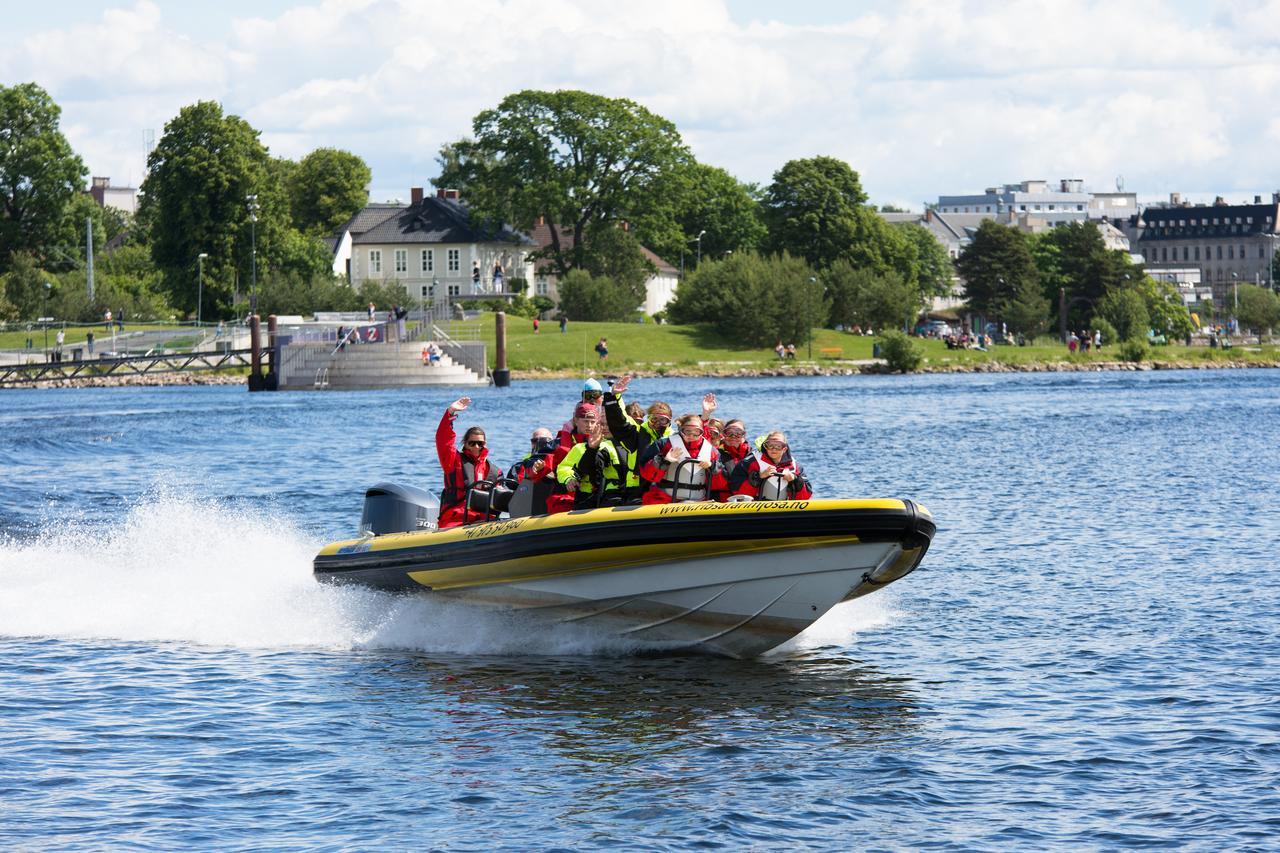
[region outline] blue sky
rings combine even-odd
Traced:
[[[185,103],[215,99],[259,128],[274,154],[296,158],[321,145],[344,148],[365,157],[374,171],[373,198],[402,197],[434,176],[438,146],[466,134],[472,116],[520,88],[579,88],[636,100],[675,122],[698,158],[749,181],[766,182],[787,159],[824,154],[840,157],[857,169],[874,201],[918,206],[928,199],[1031,178],[1082,178],[1091,189],[1111,189],[1118,177],[1149,200],[1176,191],[1199,199],[1221,193],[1234,201],[1280,188],[1280,0],[1191,2],[1072,0],[835,3],[816,0],[651,0],[643,5],[574,0],[224,0],[216,4],[66,1],[5,9],[6,51],[0,54],[0,84],[36,80],[63,106],[63,129],[94,173],[135,184],[142,177],[144,132],[157,134]]]

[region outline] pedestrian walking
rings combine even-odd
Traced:
[[[561,314],[559,320],[559,324],[560,332],[563,334],[567,331],[567,316]]]
[[[538,317],[536,315],[532,321],[533,327],[533,331],[536,335],[539,331],[539,326],[540,322]]]
[[[599,359],[602,363],[607,360],[608,354],[607,340],[605,337],[601,337],[595,347]]]
[[[87,352],[91,357],[94,353],[94,348],[95,336],[93,331],[86,331],[86,336]]]

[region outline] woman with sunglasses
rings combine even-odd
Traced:
[[[488,460],[486,434],[480,426],[469,427],[464,434],[462,453],[456,446],[454,423],[458,415],[470,405],[471,398],[463,396],[449,405],[437,429],[436,442],[438,457],[444,476],[444,487],[441,493],[438,527],[442,529],[476,521],[486,520],[486,516],[467,510],[467,497],[472,487],[481,481],[495,482],[499,479],[502,469]]]
[[[629,384],[631,376],[624,376],[613,383],[609,392],[604,395],[604,414],[615,445],[625,455],[622,460],[625,503],[634,503],[640,500],[645,487],[638,475],[639,459],[653,443],[670,434],[672,409],[666,402],[656,401],[638,418],[632,407],[637,404],[624,405],[621,398]]]
[[[746,457],[739,467],[729,488],[735,495],[745,495],[757,501],[805,500],[812,497],[811,487],[801,468],[792,458],[785,434],[778,430],[766,435],[759,454]]]
[[[719,454],[710,441],[705,438],[701,416],[687,413],[677,420],[678,431],[655,442],[640,460],[639,476],[650,484],[642,498],[643,504],[655,504],[708,501],[714,488],[724,488],[725,484],[719,472]]]

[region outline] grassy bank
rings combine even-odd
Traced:
[[[184,340],[188,346],[197,338],[192,326],[152,325],[126,323],[125,333],[117,332],[117,341],[127,342],[129,334],[140,332],[168,332],[174,335],[173,341],[164,341],[162,345],[177,348]],[[96,349],[109,348],[112,335],[102,323],[90,325],[65,326],[65,346],[84,344],[88,332],[94,332]],[[45,341],[45,330],[38,326],[30,330],[0,331],[0,349],[24,349],[29,338],[32,342],[34,351],[42,351]],[[48,329],[48,347],[53,348],[59,326],[51,324]]]
[[[765,369],[776,367],[779,361],[771,348],[744,346],[704,326],[572,322],[562,335],[555,323],[544,323],[535,335],[530,322],[521,318],[508,318],[508,368],[524,372],[622,373],[631,371],[684,373],[715,372],[736,368]],[[1016,368],[1064,362],[1082,366],[1120,361],[1118,347],[1110,346],[1084,354],[1070,355],[1064,346],[1043,340],[1027,347],[997,346],[986,352],[974,350],[948,350],[941,340],[917,339],[925,351],[924,370],[970,369],[988,365],[1002,365]],[[1280,363],[1280,347],[1239,344],[1226,351],[1205,346],[1173,344],[1149,349],[1148,361],[1164,364],[1186,364],[1192,366],[1246,362]],[[835,367],[843,363],[870,360],[876,339],[826,329],[818,330],[811,348],[801,344],[797,349],[797,363]],[[490,365],[494,365],[494,321],[489,317],[467,325],[487,342]],[[609,358],[601,363],[593,349],[601,336],[608,338]]]

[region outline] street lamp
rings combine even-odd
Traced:
[[[705,230],[701,230],[697,236],[697,265],[701,266],[700,265],[701,251],[701,241],[706,232]]]
[[[806,332],[808,347],[808,360],[812,361],[812,317],[811,313],[812,305],[812,296],[813,290],[817,283],[816,277],[809,277],[809,286],[806,290],[805,296],[806,318]]]
[[[44,354],[46,363],[49,360],[47,335],[49,319],[47,309],[47,300],[52,288],[52,284],[46,280],[44,283],[44,294],[42,304],[41,318],[44,331]]]
[[[197,255],[198,267],[198,283],[197,322],[197,327],[201,327],[202,315],[203,268],[203,260],[208,257],[208,253],[201,253]]]
[[[1231,276],[1233,284],[1233,307],[1232,326],[1238,331],[1238,274],[1232,271]]]
[[[251,286],[250,313],[256,313],[256,229],[257,213],[260,208],[256,194],[246,195],[246,199],[251,229]]]

